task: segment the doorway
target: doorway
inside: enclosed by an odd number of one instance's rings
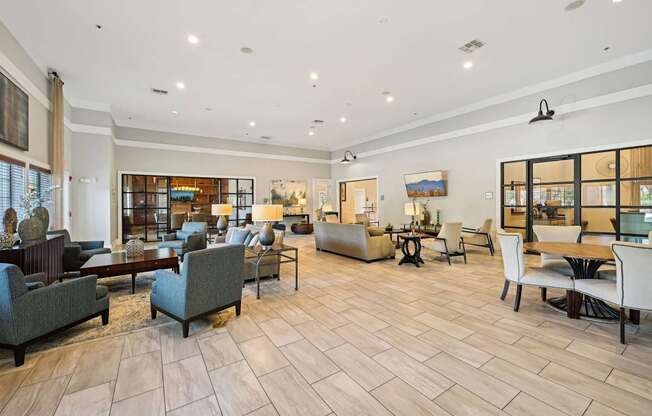
[[[340,223],[353,223],[360,222],[359,219],[365,216],[370,223],[379,224],[378,200],[379,196],[378,178],[366,178],[364,179],[359,179],[342,181],[338,181],[339,211]]]

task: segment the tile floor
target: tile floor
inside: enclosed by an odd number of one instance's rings
[[[391,260],[370,264],[315,251],[311,236],[288,238],[288,243],[300,246],[300,291],[294,292],[290,268],[281,280],[264,283],[262,299],[256,300],[251,287],[247,287],[242,315],[217,328],[192,325],[190,338],[182,339],[180,324],[170,324],[29,355],[25,366],[15,369],[10,361],[0,363],[0,416],[29,415],[138,415],[356,415],[572,415],[652,415],[652,315],[643,313],[641,327],[628,326],[629,345],[621,346],[617,339],[617,326],[580,320],[573,321],[541,304],[537,288],[526,288],[520,313],[511,311],[513,289],[505,303],[498,298],[502,284],[500,258],[475,249],[470,253],[468,266],[456,258],[453,266],[431,259],[420,269]]]

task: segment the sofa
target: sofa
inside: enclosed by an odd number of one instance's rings
[[[184,254],[192,251],[204,249],[207,247],[207,223],[203,222],[184,222],[182,226],[181,230],[163,235],[159,248],[171,248],[175,249],[178,255],[183,259]]]
[[[23,365],[27,346],[51,334],[74,326],[101,315],[103,326],[109,323],[109,296],[107,287],[97,285],[97,276],[91,275],[47,285],[44,272],[25,276],[17,265],[0,263],[0,347],[13,350],[15,366]]]
[[[235,307],[236,315],[240,315],[243,282],[242,271],[244,260],[244,247],[235,245],[224,245],[222,246],[194,251],[186,254],[186,258],[182,265],[181,273],[177,274],[166,270],[156,270],[155,275],[156,280],[153,284],[150,297],[151,316],[154,320],[159,311],[182,323],[183,337],[188,337],[190,321],[209,314],[231,307]]]
[[[243,227],[230,227],[222,240],[222,244],[233,245],[240,245],[252,247],[258,244],[258,239],[257,235],[262,228],[262,225],[252,224],[248,224]],[[280,274],[280,264],[277,256],[266,256],[262,258],[260,265],[260,277],[271,277],[278,278]],[[245,253],[245,259],[243,271],[243,276],[246,281],[255,279],[256,269],[255,264],[251,261],[247,261],[247,259],[251,260],[251,256],[247,257],[247,253]],[[285,236],[285,232],[281,230],[274,230],[275,238],[274,245],[282,244]],[[245,231],[249,232],[248,236]]]
[[[47,231],[47,235],[63,235],[64,239],[64,254],[63,265],[65,273],[76,272],[80,270],[81,266],[89,260],[94,254],[100,254],[111,253],[111,248],[104,248],[104,241],[72,241],[68,230],[64,229]]]
[[[316,249],[358,259],[369,262],[391,258],[395,258],[395,247],[389,235],[384,235],[382,230],[375,227],[368,227],[358,224],[347,224],[323,222],[319,221],[314,223]]]

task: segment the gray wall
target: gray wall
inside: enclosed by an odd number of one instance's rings
[[[496,218],[497,159],[553,152],[561,154],[573,149],[642,141],[652,142],[652,100],[650,96],[565,114],[558,116],[554,122],[528,126],[527,120],[511,126],[370,156],[385,147],[401,144],[522,114],[535,115],[539,98],[548,97],[552,107],[652,83],[652,64],[646,63],[524,98],[382,138],[377,140],[351,147],[361,157],[351,165],[334,165],[332,170],[333,180],[379,176],[380,192],[385,198],[380,203],[381,223],[406,224],[410,221],[403,213],[403,204],[408,201],[403,180],[403,174],[433,170],[448,170],[448,197],[429,198],[429,209],[442,211],[442,221],[462,220],[466,226],[479,226],[485,218]],[[494,200],[483,199],[486,191],[494,192]],[[343,151],[333,152],[333,158],[341,157]]]

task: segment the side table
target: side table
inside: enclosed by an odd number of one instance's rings
[[[420,267],[420,264],[424,264],[424,262],[420,255],[421,251],[421,241],[422,235],[418,234],[404,233],[406,234],[397,234],[397,241],[403,240],[401,248],[404,256],[400,261],[399,265],[406,263],[414,264],[416,267]],[[411,243],[414,248],[413,252],[410,249]]]

